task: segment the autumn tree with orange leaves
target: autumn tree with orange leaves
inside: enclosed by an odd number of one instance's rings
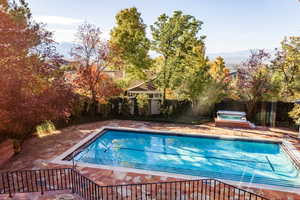
[[[109,47],[108,43],[102,40],[101,39],[101,33],[100,29],[89,23],[83,23],[78,29],[76,36],[77,41],[76,42],[77,45],[73,48],[71,54],[75,61],[77,72],[73,81],[74,84],[78,93],[85,96],[89,97],[91,101],[90,102],[92,109],[92,113],[94,113],[98,102],[103,103],[107,102],[108,99],[121,93],[121,90],[107,74],[105,74],[105,71],[111,62],[116,62],[115,60],[111,59],[110,52],[111,47]]]
[[[59,55],[55,51],[52,38],[52,34],[44,29],[42,25],[33,22],[31,18],[31,14],[27,4],[24,0],[20,0],[18,3],[1,0],[0,3],[0,90],[0,136],[3,136],[23,138],[34,130],[35,126],[46,120],[57,120],[65,118],[70,115],[73,103],[74,97],[71,87],[65,83],[59,68],[61,60]]]

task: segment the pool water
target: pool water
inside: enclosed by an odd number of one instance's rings
[[[73,158],[79,162],[131,168],[197,176],[246,182],[291,187],[300,187],[300,179],[299,172],[285,153],[277,143],[268,143],[239,140],[231,140],[203,137],[195,137],[176,135],[157,134],[138,132],[108,130],[83,149],[84,150]]]
[[[219,116],[221,119],[228,120],[243,120],[242,117],[243,116],[231,115],[220,114]]]

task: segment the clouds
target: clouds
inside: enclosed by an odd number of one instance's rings
[[[47,24],[47,29],[52,32],[54,33],[54,40],[57,42],[74,42],[75,40],[75,35],[77,31],[78,26],[86,21],[86,20],[67,17],[61,16],[38,16],[33,19],[37,22]],[[103,40],[108,40],[110,37],[110,30],[105,30],[100,28],[102,33],[101,36]]]
[[[33,18],[35,19],[34,20],[39,23],[43,23],[47,25],[47,29],[52,32],[54,33],[54,40],[58,42],[74,42],[75,38],[74,36],[77,30],[77,27],[85,21],[83,19],[79,19],[62,16],[37,16]]]
[[[53,32],[54,36],[54,40],[57,42],[74,42],[75,40],[75,34],[77,30],[76,28],[74,29],[68,29],[52,28],[48,28],[49,31]]]
[[[60,16],[36,16],[38,17],[34,17],[34,19],[35,21],[44,23],[48,24],[65,25],[77,25],[84,22],[84,20],[72,18]]]
[[[60,16],[37,16],[33,19],[37,22],[47,24],[47,29],[52,32],[54,33],[54,40],[57,42],[74,42],[75,38],[74,36],[77,30],[77,27],[84,22],[84,21],[85,20],[68,17]]]

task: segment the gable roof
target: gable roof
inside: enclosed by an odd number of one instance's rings
[[[138,84],[134,86],[127,89],[127,91],[157,91],[157,89],[153,82],[153,80],[148,80],[150,81],[146,81]]]

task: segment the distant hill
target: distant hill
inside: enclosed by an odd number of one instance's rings
[[[235,71],[239,64],[240,64],[248,59],[251,54],[251,50],[244,50],[240,51],[230,52],[213,53],[209,53],[207,54],[210,60],[212,60],[219,56],[223,57],[227,66],[229,67],[231,71]],[[272,55],[274,55],[274,50],[268,49],[265,50],[270,53]]]
[[[208,53],[208,57],[211,59],[215,59],[216,57],[220,56],[224,58],[226,63],[237,64],[238,64],[246,60],[250,55],[250,50],[245,50],[241,51],[229,52],[211,53]]]
[[[241,51],[229,52],[213,53],[209,53],[207,54],[210,60],[212,60],[219,56],[223,57],[225,60],[226,65],[230,68],[231,71],[235,71],[237,67],[240,63],[245,61],[250,55],[250,50],[243,50]],[[74,43],[68,42],[61,42],[56,45],[57,51],[66,58],[71,58],[70,54],[71,50],[74,45]],[[274,51],[269,49],[266,50],[272,54]],[[157,54],[152,52],[152,57],[155,57],[156,55]]]
[[[227,52],[213,53],[209,53],[207,54],[210,60],[214,60],[216,57],[220,56],[224,58],[226,65],[230,70],[231,71],[236,71],[237,68],[239,64],[245,61],[250,55],[250,50],[242,50],[244,51]]]
[[[56,44],[56,48],[58,52],[59,53],[65,57],[65,58],[69,58],[71,57],[70,54],[71,50],[74,45],[74,43],[68,42],[63,42]]]

